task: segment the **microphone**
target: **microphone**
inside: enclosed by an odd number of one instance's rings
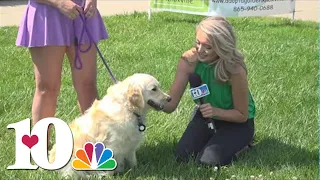
[[[190,90],[191,96],[194,99],[192,100],[198,99],[200,100],[200,104],[204,104],[204,102],[203,97],[204,97],[210,94],[207,84],[202,84],[202,82],[201,78],[198,74],[194,73],[193,73],[189,75],[189,81],[191,88]],[[208,128],[213,129],[215,130],[214,123],[213,125],[212,120],[207,118],[206,121],[207,119],[208,124]]]

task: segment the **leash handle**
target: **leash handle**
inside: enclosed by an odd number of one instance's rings
[[[75,56],[74,65],[78,70],[82,69],[82,63],[81,58],[79,52],[84,53],[88,52],[91,48],[93,43],[95,46],[99,55],[108,71],[115,85],[118,82],[111,70],[107,64],[100,50],[97,45],[94,41],[93,38],[86,25],[86,19],[83,14],[80,14],[80,19],[81,19],[83,23],[83,27],[81,31],[80,39],[77,38],[76,35],[75,20],[73,20],[73,26],[75,38],[74,44],[75,46]],[[81,44],[83,36],[85,31],[89,38],[90,43],[88,48],[84,50],[81,49]],[[79,63],[79,67],[78,65]]]
[[[78,38],[75,37],[74,43],[75,47],[75,57],[74,64],[75,68],[79,70],[82,69],[82,63],[79,53],[79,47]]]

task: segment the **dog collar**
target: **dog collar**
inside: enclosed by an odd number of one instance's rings
[[[136,117],[137,115],[138,126],[138,130],[141,132],[145,131],[146,127],[142,122],[142,120],[141,116],[136,113],[134,113]]]

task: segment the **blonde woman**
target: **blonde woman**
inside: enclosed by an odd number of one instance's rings
[[[227,165],[231,163],[236,153],[249,145],[253,138],[254,134],[254,119],[256,114],[255,103],[248,87],[247,72],[243,56],[237,48],[236,43],[236,39],[231,24],[225,19],[221,17],[208,17],[199,23],[196,29],[196,43],[195,47],[185,52],[182,56],[177,68],[176,76],[170,91],[171,101],[165,106],[164,111],[170,113],[176,109],[188,83],[188,78],[191,73],[195,73],[199,74],[203,83],[207,84],[211,94],[204,98],[204,104],[199,105],[192,119],[188,125],[179,142],[176,151],[176,159],[187,162],[190,157],[195,157],[197,163],[215,166]],[[216,132],[208,127],[206,118],[212,119],[216,128]]]

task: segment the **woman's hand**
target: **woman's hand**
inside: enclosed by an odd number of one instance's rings
[[[61,1],[58,1],[56,7],[57,5],[57,7],[61,12],[62,13],[66,16],[71,19],[74,19],[78,17],[81,12],[82,14],[83,10],[79,5],[78,5],[72,1],[70,0],[65,0]]]
[[[192,47],[194,48],[192,48],[189,50],[183,53],[184,54],[180,57],[182,58],[188,62],[189,64],[193,64],[193,63],[197,62],[198,56],[198,54],[196,48]]]
[[[216,108],[212,106],[210,105],[212,104],[207,103],[205,104],[201,104],[199,108],[199,109],[202,114],[204,118],[212,118],[216,116],[217,112],[217,108]]]
[[[86,0],[84,11],[86,17],[89,18],[93,17],[96,14],[97,10],[97,0]]]

